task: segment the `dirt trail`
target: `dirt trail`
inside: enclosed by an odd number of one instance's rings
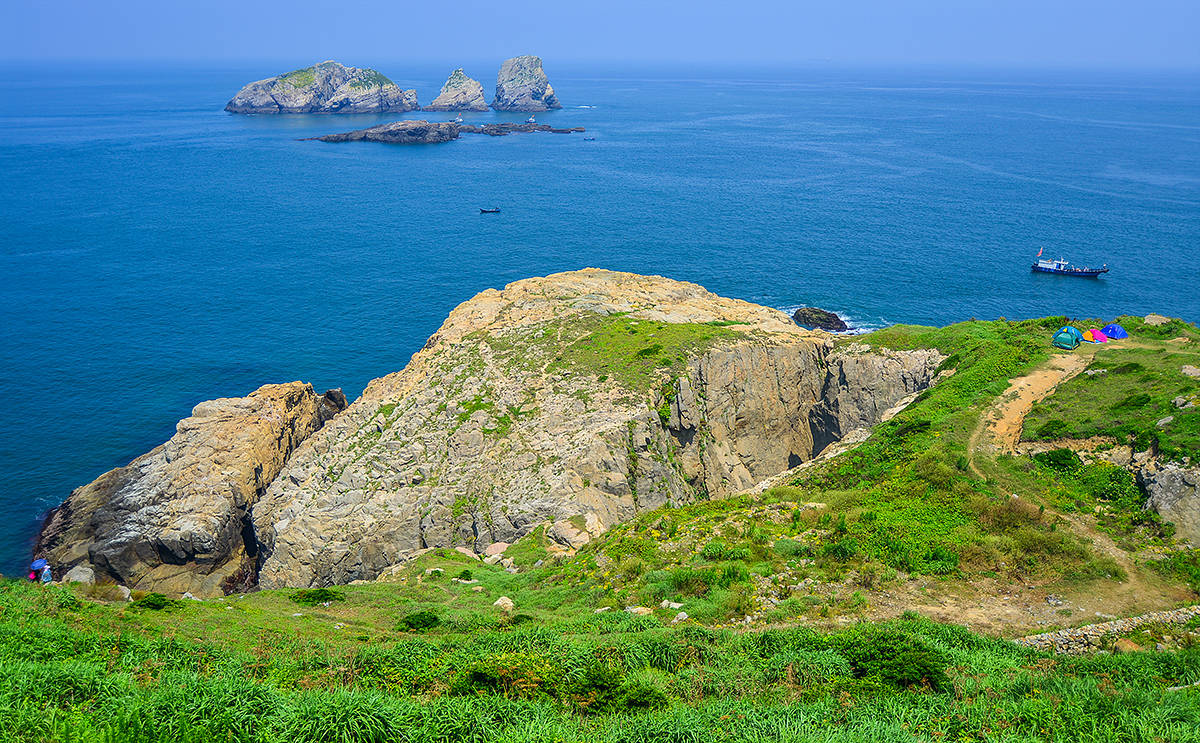
[[[969,440],[969,467],[977,477],[985,477],[976,462],[978,452],[985,449],[990,452],[1010,454],[1014,452],[1019,441],[1024,420],[1034,404],[1053,393],[1057,386],[1082,372],[1092,360],[1092,352],[1054,355],[1049,361],[1025,376],[1013,379],[1009,387],[981,417]]]

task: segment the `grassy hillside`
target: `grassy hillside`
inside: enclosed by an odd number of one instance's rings
[[[284,591],[209,602],[108,606],[82,600],[69,590],[8,583],[0,585],[0,734],[5,740],[150,741],[832,741],[868,740],[1057,741],[1200,740],[1200,696],[1167,689],[1200,680],[1200,648],[1130,655],[1053,658],[916,617],[822,634],[803,628],[735,632],[691,626],[666,628],[656,618],[606,613],[545,622],[481,611],[482,625],[471,628],[461,616],[431,627],[413,619],[396,596],[375,587],[348,587],[315,609],[291,602]]]
[[[1031,458],[990,449],[987,428],[1014,379],[1046,367],[1054,354],[1073,353],[1105,373],[1077,376],[1032,409],[1039,427],[1059,419],[1072,436],[1100,435],[1153,444],[1166,453],[1192,452],[1190,411],[1164,427],[1159,407],[1193,388],[1178,372],[1200,335],[1182,322],[1153,329],[1123,318],[1135,338],[1121,344],[1059,353],[1047,343],[1063,320],[968,322],[941,329],[901,326],[842,341],[851,354],[862,344],[896,349],[939,348],[953,373],[849,453],[806,467],[769,492],[646,512],[572,555],[563,555],[538,529],[506,550],[518,573],[448,550],[432,550],[376,583],[316,591],[268,591],[200,602],[139,595],[134,603],[110,602],[109,588],[0,585],[0,740],[274,741],[1027,741],[1200,741],[1200,687],[1169,689],[1200,682],[1200,626],[1139,630],[1138,641],[1152,646],[1170,633],[1169,651],[1067,658],[1042,655],[999,638],[1198,600],[1200,552],[1175,545],[1171,527],[1141,507],[1144,499],[1127,470],[1057,450]],[[596,375],[616,347],[629,362],[612,371],[622,383],[677,373],[678,347],[719,342],[729,330],[715,325],[678,338],[653,324],[618,321],[573,329],[561,354],[537,360]],[[990,635],[920,617],[913,609]],[[1118,404],[1141,393],[1150,399],[1142,406]],[[509,613],[493,605],[503,595],[516,605]]]

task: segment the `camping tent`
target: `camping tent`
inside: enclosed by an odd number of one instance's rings
[[[1091,343],[1103,343],[1108,341],[1108,337],[1103,332],[1094,328],[1087,331],[1083,334],[1083,341]]]
[[[1074,349],[1079,345],[1080,341],[1075,335],[1069,332],[1065,328],[1056,332],[1052,340],[1052,344],[1056,347],[1069,350]]]
[[[1122,339],[1128,337],[1128,333],[1121,325],[1114,323],[1104,326],[1102,331],[1110,340],[1115,339]]]
[[[1083,338],[1083,333],[1077,328],[1068,325],[1061,328],[1056,332],[1065,332],[1070,334],[1075,337],[1077,341],[1081,341]]]

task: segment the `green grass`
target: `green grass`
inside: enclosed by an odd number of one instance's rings
[[[358,74],[353,77],[350,82],[351,87],[361,89],[388,86],[394,84],[392,80],[375,70],[367,68],[359,70]]]
[[[1164,458],[1200,457],[1200,379],[1185,376],[1180,369],[1185,365],[1200,366],[1200,344],[1192,342],[1184,344],[1161,343],[1152,348],[1124,347],[1116,344],[1099,349],[1090,369],[1104,372],[1092,375],[1082,374],[1061,385],[1054,394],[1035,405],[1026,420],[1023,435],[1028,440],[1049,440],[1067,438],[1111,437],[1121,443],[1131,443],[1140,449],[1156,448]],[[1178,397],[1196,401],[1196,407],[1180,410],[1171,402]],[[1169,416],[1174,419],[1160,427],[1157,423]]]
[[[195,625],[178,634],[158,631],[127,610],[74,597],[67,589],[0,583],[0,738],[21,741],[624,741],[857,741],[861,740],[1062,741],[1200,740],[1200,699],[1195,692],[1168,692],[1165,688],[1200,681],[1200,650],[1057,659],[913,616],[879,625],[856,625],[825,635],[803,628],[743,632],[664,626],[655,617],[588,613],[553,621],[534,618],[472,629],[424,615],[418,634],[398,627],[385,634],[333,643],[291,631],[240,638],[231,625],[227,635],[204,637]],[[217,602],[190,602],[181,612],[229,617],[228,601],[290,604],[284,596],[265,595]],[[385,604],[400,591],[395,585],[347,587],[347,604]]]
[[[308,67],[293,71],[281,76],[280,81],[287,83],[297,88],[303,88],[312,85],[315,81],[315,67]]]

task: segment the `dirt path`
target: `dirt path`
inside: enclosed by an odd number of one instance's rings
[[[985,478],[976,461],[978,453],[982,450],[995,453],[1013,453],[1019,441],[1024,421],[1034,404],[1053,393],[1057,386],[1082,372],[1089,365],[1093,354],[1088,352],[1055,355],[1047,362],[1025,376],[1013,379],[1009,387],[981,417],[969,440],[969,468],[978,478]]]

